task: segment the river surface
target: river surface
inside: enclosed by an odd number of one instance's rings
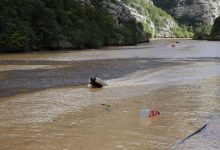
[[[174,40],[156,40],[149,43],[140,44],[136,46],[114,47],[109,47],[98,50],[68,51],[60,52],[48,52],[21,54],[0,54],[0,149],[5,150],[29,149],[34,150],[117,150],[139,150],[194,149],[220,149],[220,131],[219,127],[220,109],[220,42],[182,40],[178,43]],[[110,85],[100,89],[87,88],[88,77],[97,75]],[[140,109],[149,108],[160,111],[160,115],[152,118],[140,117]],[[204,125],[208,124],[207,129],[179,145],[180,141]]]

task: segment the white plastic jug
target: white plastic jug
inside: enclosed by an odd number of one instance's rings
[[[147,109],[140,109],[140,117],[149,117],[149,111],[151,110]]]

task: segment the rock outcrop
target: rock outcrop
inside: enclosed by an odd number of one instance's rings
[[[144,27],[145,32],[149,34],[148,35],[152,37],[161,38],[178,37],[175,32],[176,29],[180,29],[180,28],[174,19],[168,14],[166,12],[155,6],[152,0],[128,0],[130,1],[124,0],[100,0],[99,5],[104,9],[112,16],[115,26],[119,27],[123,26],[123,22],[127,22],[131,21],[140,22]],[[147,37],[143,32],[140,37],[141,41],[146,41]],[[82,2],[89,5],[93,1],[85,0],[79,0]],[[123,42],[118,42],[121,43]]]
[[[100,6],[108,12],[112,17],[114,22],[115,22],[115,26],[121,27],[128,23],[129,22],[136,22],[138,18],[135,15],[125,4],[120,1],[114,1],[114,3],[109,0],[103,0],[100,2]],[[144,32],[140,30],[139,33],[139,38],[138,42],[145,42],[149,41],[149,36],[148,38]],[[121,40],[117,41],[122,44],[123,44],[124,39],[122,37]]]
[[[186,16],[190,18],[192,17],[199,21],[208,23],[213,24],[215,19],[220,15],[220,1],[212,0],[205,0],[193,1],[189,2],[186,0],[182,0],[178,2],[176,7],[174,9],[174,15],[176,18],[180,18]]]
[[[102,8],[106,9],[109,14],[113,17],[114,21],[118,24],[120,24],[120,22],[134,20],[136,19],[131,13],[129,9],[122,4],[124,3],[119,2],[119,1],[115,3],[113,3],[109,0],[104,0],[100,2],[100,4],[102,7]]]
[[[178,19],[181,21],[190,23],[205,22],[211,24],[213,24],[215,19],[220,15],[220,1],[218,0],[171,0],[163,1],[163,2],[160,0],[153,0],[155,5],[159,7],[160,7],[168,12],[177,19]]]
[[[143,0],[135,1],[135,0],[127,2],[123,0],[122,1],[123,3],[124,1],[127,8],[128,8],[133,16],[135,16],[136,20],[140,22],[146,26],[151,29],[149,29],[152,35],[152,37],[163,38],[171,37],[175,37],[174,32],[173,34],[172,29],[177,28],[178,28],[178,26],[173,18],[170,16],[165,12],[155,6],[151,0]]]
[[[111,18],[112,16],[114,26],[117,28],[123,28],[129,24],[130,22],[132,25],[132,22],[137,25],[137,19],[135,15],[132,12],[124,3],[119,0],[111,1],[113,0],[100,0],[98,4],[101,8],[110,14]],[[137,28],[135,29],[138,35],[138,40],[135,42],[139,43],[143,42],[147,42],[149,41],[149,37],[144,33],[143,29],[139,28],[139,26],[135,26],[137,27],[130,27],[133,28]],[[114,40],[111,42],[114,46],[114,44],[119,45],[124,45],[131,44],[134,42],[131,40],[129,40],[125,37],[119,34],[118,35],[120,38]],[[77,0],[84,4],[94,8],[92,1],[93,0]],[[145,0],[148,1],[152,1],[150,0]]]

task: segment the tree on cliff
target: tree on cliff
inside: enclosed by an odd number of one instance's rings
[[[192,38],[202,40],[206,39],[210,39],[209,38],[211,32],[212,26],[210,24],[204,23],[199,23],[195,25],[194,30],[194,37]]]
[[[220,40],[220,15],[215,21],[213,27],[212,28],[211,35],[211,39],[216,40]]]

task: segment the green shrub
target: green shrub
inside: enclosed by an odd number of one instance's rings
[[[212,26],[206,23],[198,23],[194,28],[194,37],[192,38],[197,39],[208,39],[210,35]]]
[[[182,25],[180,26],[179,26],[175,28],[172,29],[172,31],[174,35],[175,36],[179,38],[189,38],[193,37],[192,27],[184,26],[186,25]]]
[[[147,37],[152,38],[154,35],[153,30],[150,26],[149,24],[145,23],[143,25],[144,31],[147,35]]]
[[[220,15],[215,21],[211,31],[211,39],[216,40],[220,40]]]

